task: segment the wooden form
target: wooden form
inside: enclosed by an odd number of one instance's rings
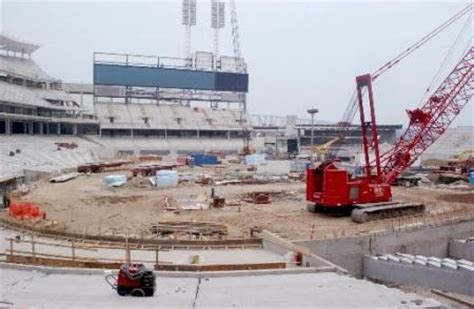
[[[192,240],[178,239],[180,240],[164,239],[128,238],[128,242],[131,248],[161,247],[163,249],[189,249],[202,250],[214,248],[219,249],[237,248],[241,249],[246,248],[262,248],[262,240],[256,237],[248,238],[229,238],[225,237],[222,239],[202,239]],[[10,229],[25,232],[34,232],[38,236],[50,237],[56,240],[72,241],[74,239],[82,243],[90,243],[93,245],[108,243],[106,244],[125,247],[125,237],[108,235],[92,235],[62,231],[36,227],[4,217],[0,217],[0,224]]]
[[[174,221],[170,222],[160,222],[151,226],[151,231],[155,234],[163,235],[170,234],[180,234],[205,235],[207,236],[212,235],[226,235],[228,232],[227,225],[223,224],[207,222],[200,222],[178,221]]]
[[[98,244],[94,246],[90,244],[85,245],[73,240],[73,241],[66,243],[49,242],[45,241],[39,241],[35,239],[34,233],[31,233],[31,240],[16,238],[5,238],[9,243],[9,249],[5,249],[5,255],[9,262],[26,264],[55,266],[59,265],[75,267],[88,267],[88,265],[104,265],[98,268],[108,268],[108,265],[113,268],[117,265],[134,262],[137,263],[149,263],[156,266],[160,264],[171,264],[167,262],[158,261],[159,251],[169,251],[160,247],[140,249],[132,249],[128,244],[124,247],[110,246]],[[117,259],[101,257],[92,257],[78,256],[76,250],[84,250],[97,252],[100,249],[106,249],[125,250],[124,259]],[[38,245],[49,247],[69,248],[72,255],[43,253],[36,250]],[[155,260],[147,260],[131,259],[132,251],[155,251]],[[15,249],[14,246],[17,243],[31,244],[31,250],[29,251]]]
[[[125,246],[112,246],[101,244],[94,245],[90,244],[84,244],[75,240],[65,243],[61,243],[38,240],[33,233],[29,239],[6,238],[9,243],[9,249],[4,250],[7,262],[13,263],[39,265],[57,267],[96,268],[111,269],[118,269],[123,263],[135,263],[152,264],[156,270],[177,271],[220,271],[241,270],[264,269],[280,269],[286,267],[286,263],[282,262],[260,263],[233,264],[213,264],[209,265],[191,264],[175,264],[159,260],[159,251],[168,251],[160,246],[141,248],[131,248],[130,244],[126,242]],[[77,250],[98,251],[98,249],[113,249],[124,250],[124,254],[122,259],[118,259],[102,257],[88,257],[78,255]],[[64,254],[55,254],[38,252],[37,246],[46,246],[68,248],[70,249],[70,255]],[[155,251],[154,259],[145,260],[132,258],[132,251]],[[30,245],[31,250],[19,250],[14,248],[16,243],[22,243]]]

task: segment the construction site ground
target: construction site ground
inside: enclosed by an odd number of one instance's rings
[[[300,181],[258,184],[239,184],[218,186],[197,184],[192,182],[180,184],[176,187],[164,189],[152,187],[147,178],[138,177],[132,178],[123,186],[116,188],[107,187],[103,178],[109,174],[127,174],[126,170],[113,172],[85,175],[63,183],[49,183],[46,179],[37,183],[20,199],[38,204],[47,215],[47,220],[25,221],[40,226],[47,224],[53,228],[77,233],[138,236],[151,235],[151,226],[159,222],[178,221],[214,222],[228,225],[228,237],[248,237],[251,228],[256,226],[267,229],[291,240],[327,238],[371,232],[404,225],[414,225],[439,220],[444,216],[451,218],[468,219],[473,217],[474,190],[468,186],[446,187],[423,186],[415,188],[393,187],[394,199],[425,203],[426,209],[424,214],[411,217],[391,219],[360,224],[352,222],[350,218],[318,213],[308,213],[306,207],[304,182]],[[198,210],[188,210],[172,211],[165,208],[180,205],[192,205],[209,195],[211,188],[215,188],[216,195],[225,198],[228,206]],[[245,195],[254,192],[270,192],[271,204],[254,204],[246,200]],[[187,171],[227,173],[225,168],[196,168]],[[0,216],[9,216],[4,211]]]

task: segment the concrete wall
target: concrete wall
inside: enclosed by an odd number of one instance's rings
[[[52,173],[42,171],[28,170],[24,170],[24,180],[26,184],[30,184],[39,180],[43,178],[49,177],[51,174]]]
[[[456,240],[451,240],[449,243],[449,256],[454,258],[461,259],[465,259],[470,261],[474,261],[474,241],[470,241],[458,239]]]
[[[310,252],[307,248],[300,245],[295,244],[285,240],[274,234],[266,230],[264,230],[259,233],[259,235],[262,239],[263,248],[279,254],[284,255],[290,252],[298,253],[302,254],[302,266],[306,267],[310,267],[324,269],[331,269],[340,273],[347,273],[346,270],[316,255]]]
[[[389,261],[375,260],[367,256],[364,259],[364,276],[371,279],[379,280],[384,282],[395,283],[419,286],[470,295],[474,295],[474,272],[469,270],[461,269],[456,270],[443,268],[432,267],[415,264],[400,263]]]
[[[451,239],[467,237],[474,233],[474,224],[471,222],[465,222],[452,225],[425,228],[421,230],[401,232],[388,232],[381,234],[366,235],[332,239],[307,241],[297,241],[296,244],[302,245],[310,249],[313,253],[338,265],[345,269],[355,276],[361,276],[363,271],[363,258],[365,254],[377,252],[384,253],[393,253],[398,252],[431,256],[444,257],[448,257],[448,246]]]

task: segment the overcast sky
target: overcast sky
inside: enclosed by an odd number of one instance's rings
[[[319,120],[339,121],[355,87],[355,76],[373,71],[444,21],[466,6],[467,2],[399,2],[385,3],[373,2],[339,3],[279,1],[237,1],[237,7],[242,53],[246,60],[250,77],[248,108],[251,113],[278,115],[295,114],[306,117],[306,111],[311,105],[320,109]],[[3,1],[1,8],[1,27],[4,32],[22,40],[39,43],[42,47],[32,56],[49,74],[66,82],[92,82],[92,56],[94,51],[119,52],[139,54],[182,57],[184,53],[184,28],[181,24],[181,1],[153,2],[19,2]],[[379,123],[407,123],[405,110],[416,107],[459,33],[460,37],[446,68],[440,74],[442,80],[460,57],[464,49],[472,38],[472,16],[459,21],[376,81],[374,89]],[[192,49],[212,51],[213,36],[210,27],[210,1],[198,1],[197,25],[192,31]],[[220,54],[233,55],[229,11],[226,6],[226,27],[220,35]],[[472,125],[474,116],[471,102],[453,125]]]

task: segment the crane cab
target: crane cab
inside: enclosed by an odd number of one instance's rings
[[[353,177],[346,169],[338,167],[336,162],[327,161],[315,168],[310,168],[307,170],[306,191],[306,199],[310,204],[307,210],[315,211],[319,208],[328,210],[330,209],[343,211],[351,209],[355,204],[376,203],[390,201],[392,197],[390,185],[376,182],[376,180],[364,177]]]

